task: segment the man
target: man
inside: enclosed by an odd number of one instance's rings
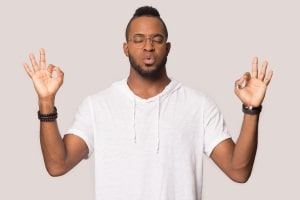
[[[110,87],[86,98],[79,107],[73,124],[62,139],[56,122],[57,112],[55,105],[55,95],[62,84],[64,75],[60,68],[53,65],[46,66],[45,51],[40,48],[40,60],[38,64],[33,54],[30,55],[32,70],[28,64],[24,64],[25,70],[32,80],[38,96],[39,108],[38,117],[40,121],[40,139],[45,165],[50,175],[59,176],[66,173],[82,160],[95,152],[96,199],[165,200],[175,199],[186,200],[201,200],[202,178],[202,161],[204,153],[212,159],[228,177],[237,182],[246,182],[250,176],[254,161],[257,146],[258,124],[261,107],[267,88],[272,76],[272,71],[266,74],[267,62],[263,62],[261,71],[258,73],[258,60],[255,56],[252,65],[252,74],[247,72],[235,82],[235,93],[242,103],[244,117],[240,134],[236,144],[232,140],[225,125],[224,120],[216,105],[207,95],[184,86],[175,80],[167,76],[166,67],[167,57],[172,45],[167,41],[168,35],[167,29],[157,10],[151,7],[146,6],[138,8],[128,24],[126,31],[126,41],[123,45],[124,53],[129,58],[130,66],[130,72],[128,78],[115,83]],[[54,72],[58,75],[52,78]]]

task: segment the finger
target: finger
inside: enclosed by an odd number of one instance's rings
[[[55,67],[54,69],[57,75],[57,78],[59,82],[62,82],[64,77],[64,73],[63,72],[59,67]]]
[[[34,54],[31,53],[29,56],[32,66],[34,71],[36,71],[40,68],[39,67],[36,61]]]
[[[46,62],[45,51],[42,47],[39,51],[40,53],[40,66],[42,69],[46,69]]]
[[[257,78],[258,74],[258,58],[256,57],[254,57],[252,61],[252,77]]]
[[[29,67],[27,63],[24,63],[23,66],[26,72],[31,79],[32,76],[32,72]]]
[[[261,80],[264,80],[267,68],[268,64],[267,60],[266,62],[265,60],[262,65],[262,69],[261,70],[258,78]]]
[[[54,67],[53,70],[55,71],[56,75],[56,80],[58,81],[59,85],[62,85],[63,84],[64,74],[62,70],[58,67]]]
[[[264,80],[264,82],[267,86],[269,84],[271,80],[273,75],[273,71],[269,71],[267,75]]]
[[[244,74],[241,78],[236,81],[236,83],[241,84],[246,81],[249,81],[251,77],[250,73],[248,72],[244,73]]]
[[[246,72],[242,77],[235,82],[235,89],[240,89],[244,88],[249,80],[250,80],[251,76],[249,72]]]
[[[56,66],[52,64],[49,64],[47,70],[49,73],[51,78],[52,76],[53,71],[55,71]]]
[[[61,69],[58,67],[52,64],[49,64],[48,69],[47,67],[47,71],[51,74],[51,78],[54,71],[56,73],[56,77],[59,77],[64,75]]]

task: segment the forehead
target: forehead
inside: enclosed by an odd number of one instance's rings
[[[148,34],[159,33],[163,34],[163,25],[161,21],[158,18],[150,16],[141,16],[143,17],[138,17],[133,20],[130,25],[129,34],[130,35],[139,33],[140,34]]]

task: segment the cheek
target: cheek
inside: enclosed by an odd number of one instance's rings
[[[130,48],[127,53],[128,53],[128,57],[129,55],[136,60],[143,57],[143,51],[131,50],[130,52]]]
[[[157,52],[158,57],[161,59],[163,59],[163,58],[168,56],[169,51],[166,49],[161,49],[161,50]]]

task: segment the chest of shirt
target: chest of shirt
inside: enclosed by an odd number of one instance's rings
[[[196,109],[191,110],[190,108],[171,104],[167,102],[161,102],[157,101],[142,103],[135,103],[123,101],[113,106],[109,104],[98,109],[102,110],[102,112],[95,112],[94,121],[94,131],[95,143],[102,147],[113,148],[125,147],[123,149],[139,146],[143,149],[153,151],[158,145],[161,151],[173,149],[186,151],[194,150],[198,146],[202,146],[203,138],[203,132],[200,112]]]

